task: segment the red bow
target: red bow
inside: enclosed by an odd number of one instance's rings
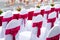
[[[30,11],[32,12],[28,12],[28,20],[32,20],[34,12],[35,11]]]
[[[18,19],[21,18],[20,14],[14,14],[12,18],[14,19]]]
[[[33,27],[36,27],[36,25],[38,29],[37,36],[38,38],[40,34],[40,30],[42,26],[42,22],[37,22],[39,23],[33,23]]]
[[[26,14],[22,15],[21,14],[21,18],[25,19],[25,17],[26,19],[28,15]]]
[[[59,35],[49,38],[45,39],[47,40],[59,40]]]
[[[7,29],[5,33],[6,35],[11,34],[13,36],[13,40],[15,40],[15,37],[19,30],[20,30],[20,26],[17,27],[12,29]]]
[[[0,16],[0,26],[2,26],[2,22],[3,16]]]
[[[53,19],[47,19],[48,22],[51,22],[52,25],[50,26],[53,27],[54,25],[55,20],[56,22],[56,18],[51,18]]]

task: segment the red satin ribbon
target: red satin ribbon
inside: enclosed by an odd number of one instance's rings
[[[13,19],[17,19],[21,18],[20,14],[13,14],[12,20]]]
[[[12,20],[12,17],[8,17],[10,18],[4,18],[3,17],[2,22],[8,22]]]
[[[2,22],[3,16],[0,16],[0,26],[2,26]]]
[[[15,40],[15,37],[19,30],[20,30],[20,26],[15,27],[17,28],[8,29],[7,28],[5,33],[6,35],[11,34],[13,36],[13,40]]]
[[[35,11],[30,11],[32,12],[28,12],[28,20],[32,20],[34,12]]]
[[[39,23],[33,23],[33,27],[37,27],[38,29],[37,33],[37,37],[39,37],[40,33],[40,30],[42,26],[42,22],[37,22]]]
[[[56,35],[56,36],[49,38],[45,39],[48,40],[59,40],[59,37],[60,35]]]
[[[29,16],[26,14],[22,15],[21,14],[21,18],[25,19],[26,18]]]
[[[51,29],[54,25],[55,20],[56,22],[56,18],[51,18],[53,19],[47,19],[48,24],[50,22],[52,24],[51,27]]]

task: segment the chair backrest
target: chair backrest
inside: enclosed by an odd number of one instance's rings
[[[40,12],[40,8],[35,8],[34,13],[39,13]]]
[[[21,13],[19,12],[15,10],[14,11],[13,9],[12,14],[16,14]]]
[[[42,15],[39,15],[37,16],[32,19],[34,24],[34,22],[38,22],[43,21],[43,19]]]
[[[19,24],[20,26],[19,21],[19,20],[14,19],[10,21],[7,26],[6,29],[11,29],[17,27]]]
[[[10,11],[5,12],[4,18],[12,17],[13,15],[12,16],[12,11],[8,10]]]
[[[11,19],[10,18],[12,19],[13,13],[12,15],[12,11],[7,11],[3,17],[2,26],[6,26],[8,21],[6,21]],[[6,18],[7,20],[5,20]]]
[[[13,16],[11,12],[13,11],[9,11],[5,12],[5,15],[3,16],[2,23],[2,28],[1,35],[3,38],[5,33],[4,32],[6,27],[10,20],[11,21],[12,20],[12,16]]]
[[[58,8],[60,8],[60,5],[58,4],[57,4],[53,7]]]
[[[28,12],[36,10],[34,9],[36,8],[31,8],[26,10],[28,10]]]
[[[19,20],[14,19],[10,21],[7,25],[5,30],[5,40],[12,40],[13,38],[12,37],[14,36],[15,32],[18,33],[15,35],[16,37],[15,37],[15,40],[16,40],[16,38],[18,38],[18,35],[19,35],[19,30],[20,30],[20,23],[19,23]],[[10,32],[13,32],[12,34],[11,33],[8,33],[10,31]],[[11,35],[8,34],[11,34]],[[11,30],[11,31],[10,30]],[[11,36],[12,35],[12,36]]]
[[[21,15],[27,14],[29,12],[25,9],[22,9],[20,12]]]
[[[45,11],[47,11],[51,10],[51,8],[48,4],[45,8]]]

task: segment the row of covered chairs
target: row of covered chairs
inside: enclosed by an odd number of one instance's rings
[[[59,40],[59,35],[60,35],[60,32],[59,31],[60,31],[59,23],[60,24],[59,19],[60,19],[59,13],[60,13],[60,8],[58,4],[57,7],[56,6],[52,8],[53,7],[47,6],[43,8],[42,6],[41,8],[31,8],[27,10],[26,9],[23,9],[20,12],[17,12],[17,11],[7,11],[7,12],[3,12],[3,14],[2,15],[0,15],[0,26],[2,26],[2,31],[1,31],[1,35],[0,36],[1,38],[5,37],[5,40],[12,40],[13,39],[13,40],[21,40],[19,39],[19,33],[23,32],[23,31],[31,31],[31,37],[30,40]],[[8,35],[8,34],[11,34],[11,35]],[[56,35],[58,35],[56,36]],[[11,36],[12,35],[12,36]],[[17,35],[17,36],[16,35]],[[48,35],[48,36],[47,36]],[[12,37],[13,37],[13,38]]]

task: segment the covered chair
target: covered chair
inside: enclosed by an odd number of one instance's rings
[[[18,39],[19,37],[20,25],[19,20],[14,19],[10,21],[7,25],[5,31],[5,40],[20,40]]]
[[[59,27],[60,22],[58,22],[58,23],[54,25],[54,26],[49,32],[47,36],[46,40],[59,40],[60,38],[60,25]]]
[[[8,23],[12,20],[12,15],[13,17],[12,11],[8,10],[10,11],[8,11],[4,13],[6,15],[3,15],[2,24],[2,30],[0,35],[2,36],[0,37],[4,37],[5,32],[4,32]]]

